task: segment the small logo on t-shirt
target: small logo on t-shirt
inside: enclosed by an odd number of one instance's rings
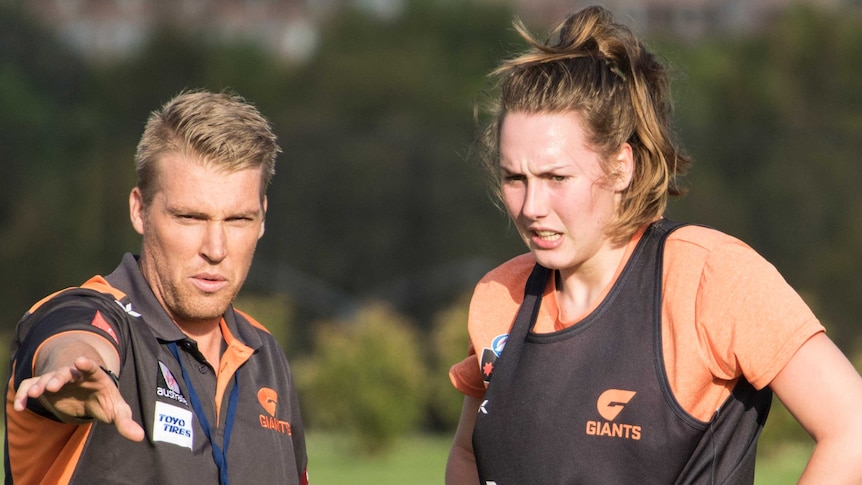
[[[608,389],[599,396],[596,403],[596,407],[599,414],[604,420],[589,420],[586,424],[586,435],[619,438],[637,440],[641,439],[642,427],[630,424],[612,422],[617,418],[624,408],[636,395],[636,391],[616,389]]]
[[[188,402],[182,393],[178,383],[168,367],[163,362],[159,361],[158,363],[160,370],[157,380],[157,395],[159,396],[168,398],[188,406]]]
[[[484,348],[482,353],[480,365],[483,379],[486,384],[489,383],[492,374],[498,357],[500,356],[506,344],[508,338],[508,334],[502,334],[493,339],[490,348]]]
[[[259,389],[257,396],[259,402],[268,415],[260,414],[259,417],[261,427],[273,430],[280,433],[288,435],[292,435],[291,424],[287,421],[277,419],[278,399],[278,395],[276,391],[270,388],[264,387]]]
[[[139,317],[142,315],[141,314],[134,310],[133,310],[131,302],[124,304],[120,301],[119,300],[115,300],[116,303],[128,314],[133,317]]]

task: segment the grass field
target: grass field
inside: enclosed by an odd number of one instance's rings
[[[811,453],[813,445],[809,444],[792,443],[778,448],[759,453],[756,469],[755,485],[774,485],[795,484],[800,476]]]
[[[359,456],[351,445],[335,435],[316,433],[312,433],[307,436],[310,482],[315,485],[371,484],[378,485],[401,485],[406,484],[417,485],[430,484],[439,485],[443,483],[445,465],[451,440],[451,436],[420,436],[405,438],[398,443],[393,451],[380,456]]]
[[[331,434],[311,433],[307,438],[310,461],[309,467],[311,483],[315,485],[371,484],[378,485],[401,485],[407,483],[414,485],[442,485],[445,463],[451,441],[451,436],[422,436],[407,438],[401,441],[391,453],[376,457],[359,457],[346,442]],[[758,458],[755,485],[783,485],[796,483],[810,452],[810,445],[788,445],[779,450],[771,450],[767,453],[761,453]]]

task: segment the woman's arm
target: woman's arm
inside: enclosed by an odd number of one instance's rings
[[[472,434],[481,400],[470,396],[465,396],[462,412],[449,455],[446,469],[445,480],[445,485],[477,485],[479,481],[472,444]]]
[[[818,333],[801,346],[791,359],[770,384],[771,388],[787,408],[814,439],[816,445],[799,483],[862,484],[862,423],[862,378],[836,345],[824,333]]]

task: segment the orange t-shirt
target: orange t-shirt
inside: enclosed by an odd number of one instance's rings
[[[664,257],[662,307],[662,346],[665,366],[670,386],[679,404],[694,417],[707,422],[729,395],[741,374],[758,389],[767,386],[804,342],[824,329],[808,307],[772,265],[741,241],[715,230],[699,226],[685,226],[672,233],[667,239]],[[468,325],[471,347],[468,357],[450,369],[450,380],[464,394],[479,398],[486,392],[475,349],[491,348],[495,337],[508,333],[523,299],[526,280],[536,261],[531,254],[523,254],[490,271],[477,285],[469,308]],[[643,233],[642,228],[632,239],[612,281],[600,299],[579,318],[565,323],[560,320],[553,281],[546,289],[534,329],[538,333],[548,333],[576,324],[594,310],[613,285]]]

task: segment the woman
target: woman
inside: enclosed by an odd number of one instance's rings
[[[614,23],[608,11],[592,6],[569,17],[555,32],[555,41],[543,44],[530,37],[520,23],[515,26],[532,48],[495,70],[501,89],[491,125],[486,129],[487,164],[498,182],[499,196],[530,252],[508,261],[485,276],[476,287],[469,311],[470,355],[450,370],[451,381],[466,397],[446,471],[447,484],[638,483],[753,483],[756,442],[775,393],[817,442],[801,480],[810,483],[862,483],[862,412],[862,378],[828,337],[816,317],[770,264],[739,240],[709,228],[676,224],[662,217],[669,195],[680,195],[676,182],[690,161],[673,142],[666,69],[624,26]]]

